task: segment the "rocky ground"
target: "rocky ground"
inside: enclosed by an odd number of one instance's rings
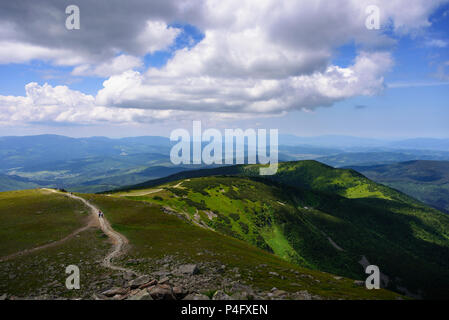
[[[299,290],[293,293],[273,288],[268,292],[258,290],[246,284],[240,278],[239,270],[233,269],[228,271],[226,266],[209,263],[191,264],[174,264],[173,257],[168,256],[153,262],[158,267],[148,274],[140,274],[129,272],[106,275],[88,284],[88,288],[84,290],[83,296],[69,298],[57,293],[66,289],[60,284],[51,284],[47,287],[42,288],[34,295],[26,297],[20,297],[4,294],[0,296],[0,300],[10,300],[31,299],[35,300],[50,299],[83,299],[106,300],[227,300],[261,300],[268,299],[272,300],[283,299],[305,300],[320,299],[320,297],[309,294],[307,290]],[[146,262],[144,258],[127,260],[128,265],[136,265]]]

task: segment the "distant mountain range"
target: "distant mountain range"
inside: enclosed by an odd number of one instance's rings
[[[0,191],[13,190],[37,186],[60,187],[74,191],[98,192],[162,177],[172,173],[204,167],[206,165],[188,166],[175,166],[170,162],[169,155],[171,146],[175,144],[165,137],[149,136],[114,139],[103,137],[76,138],[54,135],[37,135],[39,136],[0,137]],[[372,165],[417,160],[449,160],[449,148],[445,148],[448,140],[440,139],[416,139],[392,142],[381,140],[341,136],[328,136],[303,138],[290,135],[279,135],[279,161],[309,160],[313,159],[332,166],[339,167],[358,165]]]
[[[292,135],[280,135],[279,140],[279,145],[305,145],[337,148],[347,150],[354,148],[377,149],[381,148],[386,149],[404,149],[427,150],[432,150],[449,151],[449,139],[424,138],[402,139],[395,140],[391,139],[378,139],[354,137],[350,136],[333,135],[329,135],[314,137],[300,137]]]

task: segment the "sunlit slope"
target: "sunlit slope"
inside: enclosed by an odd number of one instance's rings
[[[365,175],[371,179],[380,183],[385,184],[399,190],[424,202],[431,206],[449,213],[449,161],[413,161],[390,164],[366,166],[355,166],[352,168]]]
[[[288,261],[307,267],[352,277],[363,277],[363,269],[358,262],[364,255],[371,264],[377,264],[383,273],[389,276],[389,287],[396,290],[401,287],[428,297],[440,297],[446,295],[449,287],[449,217],[397,191],[375,183],[354,171],[337,169],[312,161],[281,163],[277,175],[262,178],[257,175],[259,166],[236,166],[182,173],[159,181],[165,183],[146,192],[155,192],[145,195],[145,189],[134,192],[122,192],[117,195],[159,204],[189,216],[193,220],[220,232],[245,241],[271,252]],[[169,182],[182,176],[184,180]]]
[[[113,228],[126,236],[130,242],[130,250],[121,262],[125,267],[130,258],[140,262],[130,266],[144,272],[154,269],[154,261],[169,256],[175,260],[194,263],[211,263],[225,266],[225,275],[231,277],[235,276],[231,270],[238,268],[239,272],[239,282],[267,291],[274,287],[290,292],[301,290],[306,290],[312,294],[326,298],[339,299],[395,299],[397,295],[386,290],[374,291],[356,285],[353,280],[335,277],[334,275],[307,269],[291,263],[238,239],[197,226],[193,222],[166,211],[158,204],[117,197],[98,195],[82,195],[88,200],[100,208],[111,222]]]

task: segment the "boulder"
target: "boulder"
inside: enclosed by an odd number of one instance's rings
[[[175,295],[174,297],[172,289],[169,285],[165,284],[159,284],[152,287],[148,288],[148,291],[151,296],[154,300],[175,300]]]
[[[210,300],[208,296],[202,294],[194,293],[190,293],[192,294],[188,294],[183,300]]]
[[[124,288],[123,288],[116,287],[112,288],[103,292],[102,291],[102,295],[109,297],[112,297],[116,295],[123,295],[127,294],[129,290]]]
[[[125,272],[123,275],[123,279],[127,281],[129,281],[135,278],[135,274],[131,272]]]
[[[101,294],[95,293],[92,295],[92,299],[97,300],[106,300],[109,298]]]
[[[164,284],[169,282],[170,279],[167,277],[163,277],[165,278],[160,279],[158,283],[160,284]]]
[[[146,289],[143,289],[133,295],[128,297],[127,300],[153,300],[151,296]]]
[[[177,269],[177,273],[183,274],[194,275],[199,273],[199,270],[197,265],[195,264],[185,264],[187,265],[182,265]]]
[[[148,275],[144,275],[130,281],[128,284],[129,287],[131,287],[131,289],[137,288],[151,281],[150,277]]]
[[[4,295],[0,295],[0,301],[8,299],[7,298],[7,294],[2,294]]]
[[[154,279],[152,280],[151,281],[140,286],[139,289],[143,289],[148,287],[156,285],[158,282],[158,281]]]
[[[172,289],[173,295],[174,295],[176,299],[180,300],[184,298],[187,294],[187,293],[182,287],[174,286]]]
[[[294,297],[298,300],[312,300],[312,295],[306,290],[302,290],[296,293],[296,297]]]
[[[272,292],[274,297],[281,297],[287,295],[287,292],[282,290],[276,290]]]

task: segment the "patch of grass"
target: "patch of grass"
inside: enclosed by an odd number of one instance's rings
[[[49,243],[63,238],[84,225],[88,212],[84,206],[80,201],[71,199],[62,195],[42,190],[24,190],[0,193],[0,257],[6,256],[20,251]]]
[[[96,228],[91,228],[57,246],[34,252],[24,256],[20,256],[8,261],[0,262],[0,292],[22,297],[36,296],[46,294],[60,297],[73,298],[91,298],[92,292],[99,292],[107,287],[103,287],[101,283],[114,276],[110,269],[104,268],[99,263],[110,249],[110,244],[107,238],[101,236],[102,232]],[[64,286],[68,275],[64,272],[68,265],[75,265],[79,267],[80,273],[80,290],[69,290]]]

